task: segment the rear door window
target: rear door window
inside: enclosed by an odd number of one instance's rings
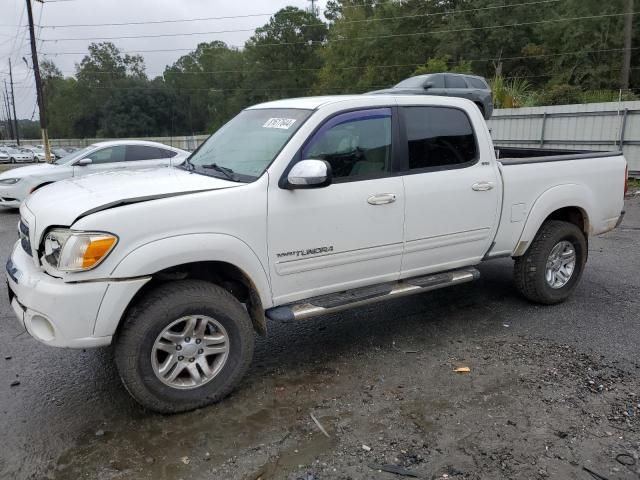
[[[446,107],[402,107],[408,147],[408,170],[417,170],[434,169],[438,170],[465,167],[476,163],[478,156],[478,151],[475,135],[470,121],[465,112],[458,109]]]
[[[477,78],[471,77],[466,77],[467,82],[471,87],[479,89],[488,89],[488,86],[481,80]]]
[[[156,147],[141,145],[127,145],[127,161],[132,161],[153,160],[162,158],[166,158],[166,154],[163,154],[164,150]]]
[[[456,75],[452,75],[448,74],[446,76],[446,88],[467,88],[466,81],[465,83],[464,77]]]

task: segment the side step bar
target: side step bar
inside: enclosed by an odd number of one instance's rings
[[[329,314],[347,309],[385,300],[439,289],[479,279],[480,273],[476,268],[466,268],[442,273],[410,278],[395,282],[387,283],[310,298],[301,303],[296,303],[275,307],[266,311],[266,315],[269,319],[280,321],[301,320],[321,315]]]

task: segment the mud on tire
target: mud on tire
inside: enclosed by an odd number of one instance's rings
[[[514,273],[515,286],[522,295],[533,302],[543,304],[557,304],[567,299],[576,287],[583,272],[587,257],[587,242],[584,234],[575,224],[557,220],[548,220],[541,226],[530,247],[523,256],[515,258]],[[575,252],[575,266],[569,279],[562,287],[553,288],[548,282],[546,277],[547,263],[554,247],[565,241],[572,245]]]
[[[145,408],[161,413],[174,413],[188,411],[220,400],[230,393],[248,370],[253,355],[254,337],[252,323],[244,306],[226,290],[209,282],[194,280],[183,280],[164,284],[145,294],[129,311],[115,341],[115,359],[117,368],[125,388]],[[158,340],[171,324],[182,318],[211,319],[224,331],[228,348],[224,361],[211,379],[200,385],[180,387],[171,386],[160,379],[152,359],[157,353]],[[184,344],[183,354],[192,346]],[[174,332],[169,330],[169,337]]]

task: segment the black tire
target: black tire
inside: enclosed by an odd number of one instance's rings
[[[17,161],[13,158],[10,158],[10,162],[11,164],[15,164],[16,162]]]
[[[183,280],[164,284],[147,293],[132,307],[118,333],[115,343],[115,357],[116,365],[125,388],[144,408],[161,413],[176,413],[192,410],[221,400],[233,390],[247,371],[252,359],[254,347],[254,334],[251,320],[244,306],[226,290],[209,282],[194,280]],[[205,315],[216,319],[226,330],[229,340],[229,353],[224,365],[217,375],[207,383],[191,389],[178,389],[165,384],[154,373],[151,360],[151,353],[155,340],[166,326],[187,315]]]
[[[516,287],[521,294],[532,302],[549,305],[562,302],[568,298],[576,287],[582,275],[587,257],[587,243],[584,233],[574,224],[556,220],[548,220],[540,228],[529,248],[523,256],[515,258],[514,273]],[[569,241],[574,247],[576,258],[575,267],[568,282],[560,288],[552,288],[547,282],[545,276],[547,261],[552,250],[560,241]]]

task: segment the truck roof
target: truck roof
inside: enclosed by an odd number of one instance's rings
[[[379,94],[371,95],[359,94],[357,95],[336,95],[326,96],[304,97],[277,100],[251,106],[247,109],[285,108],[315,110],[328,105],[338,103],[353,101],[361,101],[369,98],[374,105],[384,102],[384,99],[411,98],[418,104],[440,105],[464,107],[470,103],[470,100],[454,97],[447,97],[431,95]]]

